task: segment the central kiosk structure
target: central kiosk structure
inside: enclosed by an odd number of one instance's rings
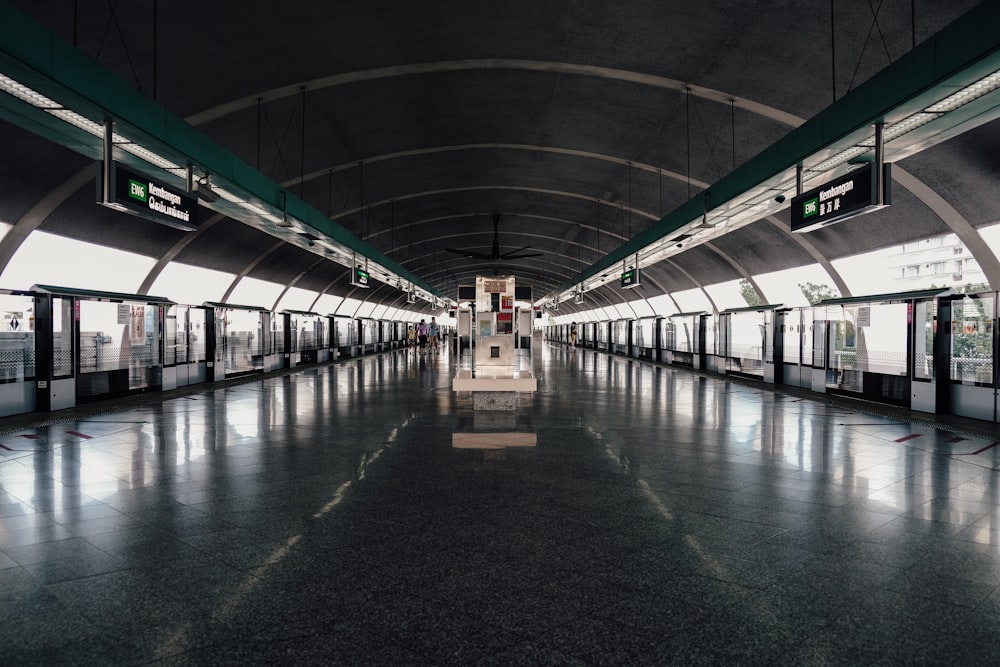
[[[515,280],[514,276],[496,277],[476,276],[475,300],[472,304],[468,319],[473,352],[472,368],[461,368],[453,381],[453,390],[473,392],[473,410],[514,411],[517,407],[519,392],[534,392],[537,388],[537,381],[530,368],[521,368],[524,357],[518,357],[516,325],[520,319],[515,300]]]

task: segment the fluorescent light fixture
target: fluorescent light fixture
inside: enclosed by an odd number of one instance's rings
[[[872,148],[867,146],[853,146],[846,149],[817,165],[803,169],[806,171],[816,174],[828,171],[833,168],[842,165],[859,156],[872,150]],[[873,134],[868,140],[873,141]]]
[[[28,87],[0,73],[0,90],[1,90],[38,108],[47,109],[60,109],[61,105]]]
[[[243,207],[248,210],[260,216],[265,216],[269,215],[268,212],[257,206],[251,203],[247,202],[243,202]]]
[[[931,106],[924,110],[932,113],[946,113],[954,110],[974,100],[1000,88],[1000,70],[999,70],[971,84]]]
[[[76,112],[68,109],[58,108],[56,109],[45,109],[48,113],[66,122],[95,136],[100,137],[104,137],[104,126],[88,119]]]
[[[131,141],[117,133],[113,133],[112,140],[116,147],[138,157],[151,164],[166,170],[178,170],[183,168],[142,146]],[[104,137],[104,125],[91,120],[72,110],[60,108],[54,109],[44,109],[47,113],[94,136]]]
[[[232,203],[241,204],[246,203],[246,198],[237,195],[217,185],[213,185],[213,190],[223,199]]]
[[[72,110],[64,108],[60,104],[7,76],[0,74],[0,89],[34,106],[67,123],[85,131],[96,137],[103,137],[105,132],[103,124],[91,120]],[[112,138],[114,143],[122,149],[158,167],[165,169],[181,169],[177,165],[154,152],[115,133]]]
[[[310,228],[284,213],[279,217],[250,202],[244,197],[216,185],[209,185],[207,176],[199,184],[201,198],[213,203],[221,198],[281,227],[292,228],[307,238],[311,246],[317,242],[324,247],[325,254],[351,258],[353,263],[353,254],[341,248],[333,246],[310,232]],[[105,125],[89,119],[75,111],[63,107],[58,103],[4,74],[0,74],[0,90],[98,138],[105,138]],[[121,150],[129,153],[180,178],[186,178],[188,169],[113,131],[112,143]],[[397,278],[385,268],[376,264],[371,267],[373,272],[379,269],[389,283]],[[411,287],[409,297],[417,295],[426,300],[434,298],[428,293],[415,290]]]
[[[940,114],[920,112],[907,117],[902,120],[891,124],[884,128],[883,133],[883,140],[887,142],[900,136],[924,124],[940,117]]]
[[[123,150],[152,164],[165,170],[174,170],[182,168],[173,162],[166,159],[154,152],[140,145],[133,142],[125,142],[116,145]]]

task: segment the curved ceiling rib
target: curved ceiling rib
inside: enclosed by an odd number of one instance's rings
[[[315,312],[316,307],[321,299],[330,292],[331,289],[337,284],[338,280],[335,279],[328,282],[321,290],[317,290],[316,296],[307,310]]]
[[[226,218],[221,214],[214,214],[201,224],[198,229],[183,236],[180,240],[161,255],[142,281],[138,290],[138,294],[148,294],[156,280],[166,267],[172,261],[187,247],[206,231]]]
[[[702,245],[707,249],[714,253],[735,269],[741,276],[745,280],[750,284],[758,296],[767,303],[766,297],[752,275],[748,272],[737,262],[729,255],[710,242],[707,242]]]
[[[276,298],[275,301],[270,310],[275,311],[283,298],[306,274],[317,266],[323,263],[325,259],[321,257],[304,268],[290,280]]]
[[[0,241],[0,275],[4,272],[14,255],[31,233],[40,227],[51,214],[72,195],[94,178],[94,167],[88,165],[50,191],[30,208],[28,212],[20,218]]]
[[[241,281],[257,266],[265,259],[281,248],[285,242],[280,240],[266,249],[250,261],[245,266],[234,278],[220,299],[221,302],[226,303]]]
[[[986,274],[991,285],[1000,285],[1000,264],[978,234],[971,236],[973,243],[968,242],[970,225],[935,191],[897,165],[893,174],[893,181],[910,192],[930,209],[963,240]],[[529,144],[467,144],[463,145],[441,146],[381,155],[365,159],[365,163],[376,162],[435,153],[493,148],[560,154],[614,163],[667,177],[680,182],[690,182],[692,186],[701,189],[709,187],[709,183],[651,165],[605,154]],[[788,225],[772,215],[767,218],[788,238],[801,247],[824,268],[842,295],[848,297],[851,293],[846,283],[830,263],[804,235],[792,233]],[[331,170],[338,171],[356,168],[358,163],[351,162],[308,174],[305,178],[293,179],[284,185],[288,186],[328,175]],[[730,263],[744,276],[750,275],[745,268],[729,258]],[[330,219],[359,213],[364,207],[356,207]],[[793,126],[801,125],[806,119],[788,115]],[[607,229],[601,232],[623,239],[627,238]],[[619,203],[603,201],[599,203],[618,209]],[[425,221],[430,222],[457,216],[444,216]],[[384,205],[394,200],[372,203],[371,206]],[[653,214],[643,213],[644,218],[656,219]],[[381,230],[372,236],[390,233],[386,230]],[[584,224],[591,231],[595,226]],[[419,222],[403,224],[416,226]],[[986,268],[996,268],[995,273]],[[440,190],[429,194],[441,194]]]
[[[894,180],[904,186],[937,215],[948,228],[956,234],[973,256],[986,277],[991,287],[996,288],[1000,285],[1000,263],[997,256],[974,227],[952,206],[938,193],[903,168],[894,165]]]
[[[550,146],[504,143],[482,143],[457,145],[435,146],[383,154],[312,171],[301,176],[292,178],[282,182],[283,187],[290,187],[327,177],[331,174],[358,168],[362,163],[366,165],[400,159],[426,156],[450,152],[490,150],[504,150],[534,152],[589,159],[616,164],[667,177],[678,182],[689,183],[703,188],[709,185],[680,173],[648,164],[602,153]]]
[[[427,277],[434,277],[443,275],[453,277],[456,285],[463,275],[474,275],[484,272],[502,271],[506,273],[514,272],[518,265],[505,264],[502,268],[486,265],[469,268],[457,271],[453,269],[443,269],[429,273]],[[522,273],[518,274],[524,279],[529,276],[541,283],[557,285],[558,283],[553,280],[553,276],[557,275],[565,280],[574,275],[550,266],[544,272],[537,268],[531,267],[522,268]]]
[[[489,58],[400,65],[345,73],[303,81],[242,98],[190,115],[186,119],[192,126],[220,119],[230,114],[255,107],[260,103],[300,95],[304,89],[312,91],[343,85],[388,78],[435,73],[493,69],[534,71],[562,75],[572,75],[602,78],[688,93],[697,97],[750,112],[795,127],[803,121],[794,115],[751,100],[706,87],[694,85],[670,78],[628,70],[600,66],[561,62],[498,58]]]
[[[786,233],[789,233],[790,238],[806,251],[826,272],[843,297],[851,296],[851,292],[846,282],[843,277],[833,266],[831,261],[825,256],[802,234],[791,234],[787,223],[772,215],[764,218],[769,222],[776,227]]]
[[[653,221],[658,221],[659,217],[636,208],[584,194],[560,190],[496,184],[427,190],[400,195],[390,199],[375,201],[356,207],[342,211],[330,217],[330,220],[335,222],[343,218],[370,210],[374,208],[417,198],[450,194],[483,191],[508,191],[557,196],[588,201],[605,205],[639,215]]]
[[[402,229],[408,229],[420,227],[424,225],[453,220],[472,218],[479,215],[488,215],[488,213],[460,213],[452,215],[421,219],[403,223],[393,229],[382,229],[367,234],[366,241],[385,235],[389,235]],[[577,225],[588,231],[599,232],[604,235],[625,241],[626,237],[609,229],[600,228],[595,225],[573,221],[563,218],[539,215],[531,213],[517,213],[515,217],[558,223],[556,224]],[[438,240],[456,237],[456,234],[446,236],[434,236]]]
[[[671,259],[667,259],[663,261],[669,264],[686,277],[704,294],[709,303],[712,307],[714,313],[720,312],[713,298],[707,291],[702,283],[696,279],[688,272]]]
[[[433,117],[427,117],[430,122],[421,124],[421,134],[405,125],[399,126],[397,134],[377,138],[363,135],[369,126],[361,124],[362,134],[352,133],[349,140],[343,140],[345,152],[334,151],[329,154],[358,155],[374,154],[376,156],[308,172],[304,156],[300,176],[286,180],[278,186],[289,189],[289,186],[302,185],[337,172],[357,168],[362,163],[389,163],[389,167],[405,167],[403,163],[391,164],[392,161],[455,152],[456,151],[501,150],[524,152],[524,156],[502,156],[500,162],[504,163],[482,180],[489,183],[500,183],[506,180],[499,167],[530,165],[533,161],[541,164],[538,173],[544,174],[543,178],[523,181],[512,177],[508,182],[528,184],[539,187],[481,185],[476,187],[456,188],[450,186],[463,184],[462,181],[438,177],[437,180],[431,180],[437,174],[447,172],[428,169],[428,177],[424,182],[414,179],[412,191],[399,197],[384,196],[392,193],[391,187],[379,193],[378,201],[346,210],[337,216],[357,215],[360,211],[370,214],[373,208],[388,203],[408,202],[403,208],[416,219],[408,220],[404,217],[400,227],[423,237],[420,266],[433,268],[436,263],[449,267],[448,263],[437,262],[439,255],[429,252],[431,244],[465,236],[465,233],[455,233],[461,227],[460,216],[436,215],[430,210],[437,203],[432,201],[419,201],[419,197],[427,195],[441,195],[441,213],[448,212],[448,205],[456,208],[466,205],[459,193],[472,193],[467,198],[471,202],[476,192],[502,190],[505,193],[524,193],[523,196],[508,196],[508,202],[532,201],[531,194],[544,195],[536,198],[540,203],[536,208],[542,213],[551,213],[546,207],[566,210],[569,214],[562,219],[556,210],[555,215],[534,215],[517,211],[517,214],[529,219],[514,232],[533,239],[544,239],[553,260],[551,267],[530,266],[528,263],[519,268],[537,277],[538,282],[553,280],[569,271],[571,275],[582,275],[576,264],[582,261],[575,251],[586,248],[589,254],[594,248],[603,249],[599,237],[596,243],[593,241],[594,225],[590,224],[581,229],[589,238],[568,235],[560,240],[560,225],[580,225],[582,223],[572,218],[587,216],[581,215],[584,205],[569,202],[566,199],[596,203],[600,211],[600,204],[619,210],[624,221],[624,212],[627,210],[630,224],[633,214],[641,219],[641,227],[647,220],[663,221],[662,210],[654,214],[645,211],[656,208],[644,194],[633,205],[631,188],[634,169],[655,176],[644,176],[643,180],[653,182],[659,179],[662,206],[663,176],[671,181],[672,193],[667,197],[671,203],[665,210],[675,210],[679,189],[675,183],[684,183],[704,191],[711,187],[713,196],[719,197],[724,188],[711,186],[690,177],[690,162],[687,175],[678,173],[677,165],[683,162],[677,158],[679,152],[665,150],[658,143],[640,145],[609,135],[598,142],[582,127],[573,127],[571,114],[560,122],[565,121],[565,128],[556,129],[546,114],[564,113],[564,107],[552,104],[554,97],[531,96],[530,101],[538,103],[538,106],[530,109],[525,105],[524,118],[546,119],[530,127],[514,123],[507,118],[503,127],[514,131],[502,133],[466,132],[466,133],[451,133],[449,127],[435,128]],[[559,91],[559,84],[571,81],[579,89],[607,91],[610,85],[597,80],[618,82],[626,85],[615,87],[615,90],[628,91],[630,95],[645,95],[656,91],[643,89],[644,88],[672,91],[678,94],[661,94],[657,99],[667,100],[691,100],[693,98],[711,101],[714,104],[702,105],[721,117],[723,110],[714,105],[724,106],[728,111],[743,110],[749,113],[744,118],[769,131],[774,130],[774,122],[788,127],[800,127],[805,119],[780,109],[788,108],[800,111],[815,111],[815,104],[797,101],[788,95],[777,94],[777,87],[771,88],[766,85],[754,86],[750,71],[741,84],[725,84],[734,80],[727,75],[732,73],[732,65],[721,64],[713,68],[690,69],[672,61],[668,66],[654,59],[616,59],[608,57],[611,54],[596,52],[593,56],[579,49],[560,49],[557,59],[545,59],[546,52],[538,48],[518,49],[513,45],[509,51],[501,51],[510,55],[541,55],[538,59],[510,57],[510,58],[475,58],[445,60],[439,57],[442,54],[496,54],[495,46],[477,50],[467,49],[414,50],[414,45],[403,46],[385,53],[380,61],[364,56],[344,60],[338,62],[350,63],[344,67],[354,71],[325,75],[324,62],[316,62],[314,67],[301,69],[281,68],[282,60],[275,61],[275,70],[266,77],[234,76],[227,86],[219,86],[213,91],[192,88],[190,92],[178,86],[172,92],[189,110],[208,106],[215,94],[215,100],[265,86],[267,93],[237,98],[187,116],[188,123],[194,127],[211,121],[225,120],[231,114],[285,98],[291,100],[302,96],[302,146],[305,155],[305,97],[303,91],[308,90],[310,94],[324,89],[335,89],[337,87],[379,81],[387,82],[368,86],[362,90],[379,94],[404,96],[421,92],[419,88],[430,80],[422,81],[418,77],[436,73],[466,73],[460,77],[462,83],[495,83],[497,80],[517,81],[521,78],[504,72],[477,77],[476,72],[503,70],[516,74],[517,72],[536,73],[526,77],[543,91],[545,86],[551,86],[555,93]],[[914,199],[924,203],[928,211],[944,223],[938,227],[954,230],[972,252],[992,284],[1000,283],[1000,261],[976,231],[974,225],[964,218],[940,195],[958,196],[935,181],[935,187],[940,187],[940,194],[912,176],[912,174],[897,168],[896,182],[914,194]],[[38,229],[47,219],[54,218],[51,227],[57,233],[66,223],[58,218],[66,216],[50,215],[59,205],[59,198],[64,200],[86,184],[93,169],[83,182],[73,188],[67,185],[70,181],[50,191],[33,206],[27,215],[21,217],[6,238],[0,241],[0,272],[34,228]],[[142,289],[149,289],[169,263],[178,257],[192,242],[205,237],[202,235],[204,228],[183,236],[178,240],[165,235],[163,242],[122,243],[122,247],[155,248],[155,254],[161,255],[142,283]],[[833,268],[831,262],[817,251],[817,246],[807,235],[790,233],[789,226],[773,216],[761,216],[781,231],[786,243],[783,249],[788,250],[794,245],[804,249],[808,255],[821,264],[844,295],[848,288]],[[346,286],[346,276],[328,282],[326,275],[320,275],[319,270],[312,273],[308,269],[295,278],[295,282],[284,285],[286,292],[295,283],[315,288],[320,283],[329,285],[317,296],[317,301],[328,289]],[[724,84],[715,88],[695,86],[680,79],[647,74],[642,71],[669,71],[670,73],[704,72],[703,81]],[[625,191],[624,170],[618,175],[617,170],[583,162],[590,159],[629,168],[629,207],[623,207],[619,202]],[[708,251],[716,253],[741,276],[750,278],[749,272],[734,257],[740,255],[736,252],[732,256],[720,251],[716,244],[709,244]],[[614,246],[621,239],[628,240],[625,234],[611,231],[618,228],[617,215],[608,227],[596,224],[596,231],[609,239],[610,245]],[[112,96],[109,102],[107,96],[94,94],[90,101],[97,104],[108,103],[107,109],[115,109],[127,123],[130,109],[126,106],[115,107],[117,97]],[[706,144],[712,144],[697,148],[695,157],[714,161],[713,154],[716,144],[707,141],[709,123],[703,123],[702,129],[706,135]],[[233,137],[233,156],[240,150],[246,156],[252,140],[249,137]],[[723,89],[733,89],[776,103],[773,107],[748,99],[724,93]],[[272,233],[259,227],[253,232],[246,232],[243,241],[253,241],[255,249],[246,254],[257,254],[263,243],[252,235],[257,232]],[[277,249],[285,243],[296,246],[296,235],[288,230],[278,230],[278,236],[284,239],[273,246]],[[261,258],[247,262],[246,257],[239,257],[238,264],[247,263],[241,271],[241,278],[254,272]],[[624,98],[616,101],[628,119],[628,114],[638,98]],[[386,235],[397,229],[390,230],[383,227],[371,235],[365,235],[366,242],[374,238],[384,242],[388,240]],[[355,91],[334,90],[325,97],[335,103],[346,99],[342,94]],[[839,255],[851,252],[850,243],[829,244]],[[515,140],[508,143],[475,143],[478,138],[505,138]],[[627,68],[597,66],[580,62],[628,63]],[[290,80],[291,76],[305,77],[308,80],[277,87],[270,87],[279,82]],[[433,160],[421,161],[419,166],[437,167],[451,156],[446,156],[437,162]],[[674,171],[648,164],[650,154],[653,160],[674,166]],[[150,137],[161,144],[170,137],[151,130]],[[442,225],[439,229],[431,225],[431,219],[457,221],[451,225]],[[321,215],[308,223],[319,229],[328,222]],[[289,255],[295,262],[310,263],[310,255],[300,258],[294,252]],[[647,163],[639,163],[619,155],[645,156]],[[651,132],[659,132],[666,126],[649,120]],[[382,244],[391,246],[394,258],[402,255],[395,249],[399,236],[392,242]],[[425,141],[434,145],[395,151],[400,146],[412,147]],[[675,140],[663,146],[683,149],[683,141]],[[183,74],[185,62],[176,62],[176,73]],[[711,35],[706,35],[703,40],[691,38],[693,44],[707,43]],[[333,142],[338,142],[339,128],[335,128],[330,135]],[[700,276],[704,284],[711,284],[711,277],[699,274],[697,271],[691,270]],[[435,79],[446,80],[449,86],[457,81],[455,77],[438,77]],[[391,184],[403,183],[405,179],[397,174],[395,180],[384,181]],[[278,282],[284,282],[288,274],[276,271]],[[182,152],[185,146],[184,139],[179,139],[175,147]],[[736,165],[736,135],[733,134],[734,167]],[[774,253],[781,253],[783,243],[775,243]],[[459,85],[453,92],[464,93],[469,89]],[[546,154],[568,159],[550,159],[542,162]],[[366,300],[371,300],[376,290],[366,291]],[[384,67],[369,67],[374,64],[401,63]],[[588,127],[594,127],[595,118],[587,117]],[[364,109],[373,109],[369,104],[378,99],[366,100]],[[666,111],[674,114],[666,117],[677,120],[676,109]],[[651,274],[648,290],[657,285]],[[378,122],[374,115],[358,119]],[[488,109],[480,112],[484,118],[490,119]],[[660,276],[664,282],[670,283],[665,271]],[[468,236],[473,239],[478,233],[469,229]],[[153,108],[158,103],[152,102],[149,111],[152,113],[158,110]],[[233,227],[236,233],[244,234],[237,224]],[[312,267],[322,264],[322,254]],[[665,267],[674,267],[676,262],[667,262]],[[262,267],[259,270],[262,276],[269,272]],[[518,139],[532,139],[524,143],[516,143]],[[310,154],[310,163],[319,162]],[[192,249],[192,257],[202,248]],[[85,97],[86,86],[79,89],[85,92],[78,94]],[[55,78],[57,85],[68,85]],[[438,278],[440,270],[430,274]],[[213,225],[221,218],[212,217]],[[914,47],[913,50],[923,52],[927,50]],[[335,107],[327,107],[325,110],[330,113]],[[253,247],[249,242],[240,247]],[[621,295],[616,293],[611,299],[617,299]],[[706,200],[713,200],[706,191]],[[775,234],[770,234],[772,241],[776,241]],[[311,99],[323,99],[323,96],[311,97]],[[164,106],[159,110],[169,114]],[[678,120],[675,128],[684,124]],[[234,290],[237,280],[229,287]],[[275,184],[267,177],[269,186]],[[37,50],[44,57],[44,49]],[[299,197],[302,197],[302,188],[299,189]],[[661,229],[651,230],[661,234]],[[609,261],[618,256],[608,256]],[[709,171],[700,172],[704,177]],[[340,228],[341,226],[331,225],[331,228]],[[461,273],[450,270],[449,274]],[[932,227],[925,223],[924,229]],[[604,34],[598,29],[595,34]],[[732,115],[735,129],[735,114]],[[328,215],[331,207],[325,208]],[[633,236],[630,227],[628,236]],[[655,111],[660,112],[659,103]],[[186,154],[197,155],[197,151]],[[617,194],[608,195],[607,191]],[[349,114],[345,118],[355,117]],[[394,173],[388,168],[387,173]]]

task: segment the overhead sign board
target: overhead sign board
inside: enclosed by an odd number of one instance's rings
[[[351,284],[356,287],[367,288],[369,287],[369,280],[370,276],[368,271],[362,266],[359,265],[353,270]]]
[[[633,288],[639,286],[640,283],[639,272],[638,268],[633,268],[625,271],[621,274],[621,288],[626,289]]]
[[[103,170],[99,168],[98,187],[98,203],[128,213],[162,224],[187,231],[196,230],[198,223],[198,203],[195,197],[181,189],[127,168],[114,161],[111,166],[110,190],[108,201],[104,201],[102,192]]]
[[[890,164],[884,165],[884,189],[883,204],[878,204],[876,177],[876,171],[871,162],[841,177],[793,198],[791,206],[791,232],[808,232],[890,205]]]

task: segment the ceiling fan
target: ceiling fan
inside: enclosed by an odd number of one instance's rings
[[[471,259],[477,259],[494,261],[501,260],[521,259],[531,257],[541,256],[543,253],[537,253],[517,254],[531,247],[532,246],[526,246],[504,253],[500,253],[499,236],[498,228],[500,217],[500,213],[494,212],[492,216],[494,228],[494,236],[492,244],[492,249],[490,253],[485,253],[476,251],[450,248],[445,248],[446,251],[458,254]]]

